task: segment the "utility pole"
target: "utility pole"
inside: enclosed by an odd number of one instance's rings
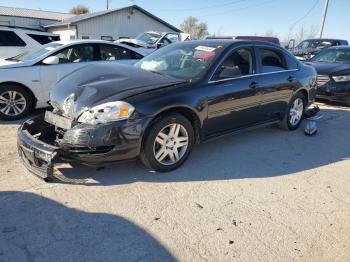
[[[323,15],[321,21],[320,29],[319,34],[319,38],[322,38],[324,29],[324,26],[327,14],[329,4],[329,0],[325,0],[324,9],[323,11]]]
[[[107,11],[109,8],[109,0],[105,0],[107,1]]]

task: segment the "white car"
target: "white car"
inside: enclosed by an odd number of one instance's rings
[[[92,63],[111,62],[115,61],[121,63],[133,64],[138,60],[146,56],[141,51],[132,47],[101,40],[78,40],[65,42],[60,41],[47,44],[35,51],[29,53],[25,53],[9,59],[0,60],[0,118],[4,120],[14,120],[21,119],[35,108],[43,108],[48,107],[49,94],[51,89],[61,78],[78,69]]]
[[[34,50],[40,47],[45,44],[55,41],[60,41],[60,36],[41,31],[35,30],[16,28],[8,27],[4,27],[0,26],[0,59],[9,58],[20,54],[24,52],[29,52]]]
[[[185,33],[166,32],[148,31],[139,35],[134,39],[130,39],[126,38],[117,40],[116,43],[120,43],[141,49],[149,54],[160,48],[173,43],[178,42],[186,41],[191,39],[190,35]]]

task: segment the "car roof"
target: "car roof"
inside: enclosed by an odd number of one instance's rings
[[[0,30],[9,31],[15,32],[14,31],[27,33],[34,34],[43,35],[52,36],[56,36],[58,35],[49,32],[33,29],[28,28],[14,27],[0,26]]]
[[[318,40],[331,41],[347,41],[343,39],[328,38],[311,38],[309,39],[305,39],[304,41]]]
[[[220,45],[226,47],[232,46],[238,44],[257,45],[262,45],[274,47],[281,47],[280,45],[270,42],[265,41],[253,40],[249,40],[241,39],[243,40],[237,39],[234,40],[230,39],[208,39],[204,40],[194,40],[182,42],[180,42],[185,44],[187,43],[191,43],[195,42],[199,44],[197,45],[204,45],[208,44],[213,45]]]

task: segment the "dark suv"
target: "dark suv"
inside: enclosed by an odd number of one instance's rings
[[[294,47],[290,50],[295,56],[300,58],[300,60],[306,60],[311,58],[318,53],[323,50],[330,47],[335,46],[348,45],[348,43],[346,40],[334,39],[307,39],[298,44],[294,49]]]

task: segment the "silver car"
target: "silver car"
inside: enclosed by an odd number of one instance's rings
[[[78,40],[76,41],[63,41],[53,42],[45,45],[35,51],[29,53],[25,53],[11,58],[0,60],[0,118],[4,120],[16,120],[24,117],[35,108],[43,108],[48,106],[49,94],[54,85],[63,77],[72,72],[91,63],[108,63],[115,62],[133,64],[147,54],[141,50],[126,45],[99,40]]]

